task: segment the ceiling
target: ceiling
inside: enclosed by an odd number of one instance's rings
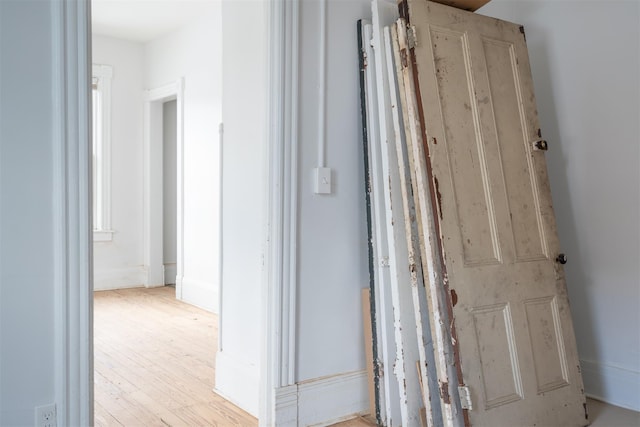
[[[92,0],[92,18],[93,34],[108,36],[132,41],[145,43],[160,37],[177,29],[212,9],[219,0]]]

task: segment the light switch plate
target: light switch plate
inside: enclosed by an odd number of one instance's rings
[[[316,194],[330,194],[332,189],[332,173],[331,168],[324,167],[314,168],[315,184],[315,188],[314,190]]]

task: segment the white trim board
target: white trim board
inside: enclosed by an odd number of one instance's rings
[[[580,360],[580,362],[586,395],[595,399],[617,406],[636,411],[640,411],[640,372],[605,364],[600,362],[584,360]]]
[[[371,219],[371,230],[374,265],[375,302],[376,307],[374,320],[378,337],[378,358],[380,359],[382,371],[379,383],[379,401],[380,417],[383,423],[392,427],[399,426],[403,417],[406,413],[406,394],[401,392],[404,379],[404,369],[395,370],[397,346],[395,333],[394,310],[392,304],[391,290],[394,285],[396,269],[391,273],[390,264],[395,264],[395,252],[393,248],[395,241],[389,241],[385,232],[386,221],[385,200],[383,189],[388,182],[383,175],[380,154],[380,132],[377,108],[371,108],[377,103],[374,78],[372,74],[373,67],[366,67],[364,80],[367,103],[365,111],[367,126],[367,154],[369,167],[367,179],[370,183]],[[371,43],[373,35],[372,24],[362,20],[362,39],[364,52],[368,58],[374,58]]]
[[[147,276],[147,270],[142,266],[136,266],[138,267],[106,269],[95,270],[94,278],[94,290],[99,291],[130,288],[140,287],[144,287]]]
[[[277,389],[295,384],[296,358],[296,346],[297,226],[297,194],[298,172],[297,166],[298,86],[299,62],[298,58],[299,22],[299,0],[279,0],[269,2],[268,17],[268,106],[267,110],[268,138],[266,158],[267,165],[266,196],[265,252],[264,287],[263,339],[261,346],[260,426],[276,426],[275,414]]]
[[[164,263],[163,268],[163,274],[164,280],[163,280],[165,285],[170,284],[175,284],[176,280],[177,272],[176,267],[177,269],[176,263]]]
[[[218,287],[213,283],[182,276],[181,284],[182,293],[178,298],[177,285],[176,283],[176,297],[183,302],[196,306],[210,312],[217,313],[218,305]]]
[[[277,390],[275,425],[282,427],[311,426],[326,426],[369,413],[368,377],[365,370],[350,372],[308,380],[295,385],[284,387]]]
[[[53,355],[57,425],[93,425],[93,326],[92,322],[93,292],[91,209],[91,134],[90,101],[91,64],[90,5],[89,0],[50,1],[51,13],[51,41],[53,68],[51,84],[53,89],[52,122],[54,127],[53,142],[53,192],[54,214],[51,224],[54,231],[55,275],[53,279],[55,290],[54,354]]]
[[[215,372],[216,374],[214,392],[256,417],[259,415],[259,401],[258,396],[260,392],[260,372],[259,367],[239,359],[234,355],[228,356],[227,353],[218,351],[216,357],[216,365]],[[247,405],[247,402],[254,403],[254,405]],[[250,398],[246,396],[255,396]]]

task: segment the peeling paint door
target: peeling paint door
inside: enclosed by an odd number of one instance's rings
[[[562,263],[566,261],[560,253],[545,161],[546,145],[541,139],[524,31],[517,25],[422,0],[408,0],[401,12],[414,29],[415,45],[413,51],[417,76],[417,93],[426,144],[425,150],[431,169],[430,191],[434,195],[436,228],[439,232],[448,302],[453,314],[454,344],[461,370],[461,383],[469,389],[471,407],[466,421],[472,425],[542,425],[583,426],[587,424],[584,406],[585,400]]]

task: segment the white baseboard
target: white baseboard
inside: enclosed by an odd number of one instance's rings
[[[583,379],[585,388],[585,392],[588,396],[607,403],[636,411],[640,411],[640,372],[613,366],[594,361],[580,360]]]
[[[226,352],[217,352],[216,357],[215,380],[214,392],[256,417],[259,417],[259,408],[260,378],[258,366],[249,363],[234,355],[230,355]]]
[[[142,266],[138,266],[140,267],[105,269],[96,268],[94,271],[94,291],[120,289],[139,287],[144,287],[147,277],[146,269]]]
[[[176,296],[179,300],[217,314],[218,308],[218,290],[215,283],[198,280],[183,276],[182,278],[176,277]]]
[[[281,427],[298,427],[298,384],[282,387],[275,389],[275,414],[274,425]]]
[[[168,263],[163,265],[164,271],[163,275],[164,277],[164,283],[165,285],[170,284],[176,284],[176,282],[177,268],[176,263]]]
[[[356,371],[304,381],[298,384],[276,390],[276,425],[285,427],[312,426],[318,427],[329,425],[368,413],[369,408],[368,384],[366,371]]]

